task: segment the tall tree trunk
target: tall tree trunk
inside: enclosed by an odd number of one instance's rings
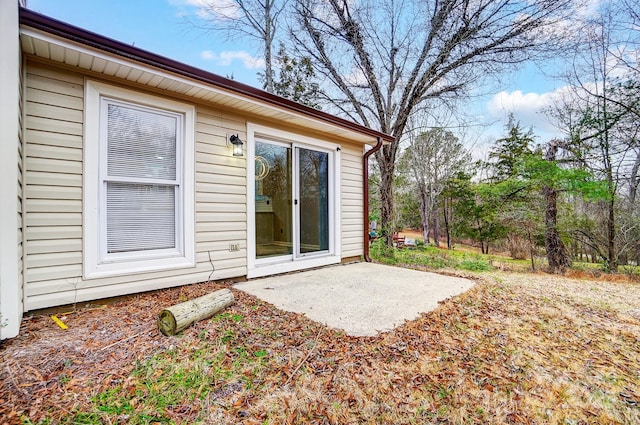
[[[264,12],[265,18],[264,35],[263,39],[264,43],[265,67],[265,90],[270,93],[274,93],[274,81],[272,57],[273,33],[273,19],[271,9],[273,5],[273,1],[267,0],[264,4]]]
[[[395,164],[395,158],[397,150],[397,142],[390,145],[386,145],[379,151],[374,154],[379,167],[381,176],[380,187],[380,193],[381,213],[380,215],[383,232],[386,238],[387,246],[392,247],[393,245],[392,234],[396,229],[393,228],[394,224],[394,211],[393,184]]]
[[[532,271],[536,271],[535,265],[534,254],[535,254],[534,249],[534,245],[530,227],[529,229],[528,227],[527,232],[528,240],[530,252],[530,256],[531,262]]]
[[[613,194],[608,204],[607,232],[608,234],[608,267],[610,272],[617,272],[618,268],[617,256],[615,242],[615,202]]]
[[[443,203],[443,214],[445,229],[447,244],[447,249],[451,250],[452,249],[451,242],[451,238],[450,234],[448,210],[449,209],[448,205],[449,205],[448,199],[445,198],[444,202]]]
[[[542,192],[545,198],[545,245],[547,258],[549,266],[549,271],[553,273],[562,272],[567,268],[571,266],[571,260],[565,245],[560,237],[557,227],[557,190],[550,185],[543,185]],[[558,141],[553,140],[549,144],[547,151],[545,155],[545,160],[551,162],[555,161],[559,146]]]
[[[615,219],[616,186],[613,173],[611,157],[609,152],[608,133],[605,133],[604,136],[608,142],[605,145],[605,165],[607,173],[607,186],[610,198],[607,204],[607,221],[606,225],[607,235],[607,265],[608,271],[614,273],[618,270],[616,246],[615,241],[616,236]]]
[[[608,107],[607,97],[605,96],[602,101],[602,112],[605,119],[605,130],[602,135],[603,161],[605,167],[607,179],[607,187],[610,198],[608,204],[608,212],[606,228],[607,232],[607,266],[609,272],[617,272],[618,267],[617,262],[617,257],[615,241],[616,232],[615,225],[615,209],[616,187],[614,179],[612,157],[611,153],[612,149],[608,129],[610,125],[607,119]]]
[[[544,186],[542,190],[545,200],[545,245],[547,258],[549,266],[549,271],[553,273],[559,272],[563,273],[566,268],[571,266],[571,260],[565,245],[560,237],[557,227],[557,191],[549,186]]]
[[[270,93],[274,93],[274,82],[273,73],[272,58],[271,45],[265,42],[265,90]]]
[[[427,245],[429,244],[429,217],[428,210],[427,197],[425,191],[422,187],[419,186],[421,203],[420,208],[421,219],[422,223],[423,231],[424,244]]]
[[[630,173],[629,182],[629,201],[632,208],[636,201],[639,185],[640,187],[640,153],[638,153],[635,161]]]
[[[381,172],[380,196],[381,214],[380,216],[383,235],[385,236],[387,245],[389,246],[393,246],[392,234],[396,230],[392,228],[393,224],[393,189],[392,187],[393,173],[387,173]]]
[[[439,235],[440,231],[439,226],[438,202],[436,199],[433,204],[432,210],[433,222],[433,226],[434,244],[438,249],[439,247]]]

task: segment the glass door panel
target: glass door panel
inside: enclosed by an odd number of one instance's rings
[[[293,255],[292,166],[291,148],[277,144],[261,142],[256,142],[255,155],[255,189],[256,259],[288,255]]]
[[[297,255],[302,256],[306,254],[329,250],[329,153],[297,147],[296,151],[297,167],[297,194],[298,204],[297,213],[299,240]]]

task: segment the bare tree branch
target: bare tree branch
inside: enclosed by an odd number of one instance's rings
[[[227,39],[235,39],[241,36],[255,40],[259,43],[260,50],[264,55],[265,65],[264,84],[267,91],[274,93],[274,62],[273,53],[281,15],[286,11],[288,0],[229,0],[225,3],[213,2],[205,3],[200,10],[199,17],[196,21],[189,21],[194,27],[208,31],[220,32],[226,35]]]
[[[557,48],[565,27],[561,24],[570,17],[574,0],[414,0],[295,0],[298,19],[293,35],[300,53],[312,57],[319,73],[327,77],[327,97],[337,109],[350,117],[357,117],[359,122],[398,137],[395,143],[385,147],[375,155],[381,172],[381,189],[384,193],[382,221],[383,226],[390,223],[393,211],[391,185],[399,145],[410,115],[418,109],[467,93],[472,86],[536,55]]]

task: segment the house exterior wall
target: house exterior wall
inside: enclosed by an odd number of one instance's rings
[[[348,145],[343,145],[342,150],[341,173],[341,195],[342,199],[341,208],[341,216],[342,258],[357,257],[363,255],[363,190],[362,186],[363,164],[362,158],[363,154],[363,150],[361,146]]]
[[[195,144],[195,227],[196,267],[100,278],[83,279],[83,150],[85,75],[36,61],[28,61],[26,66],[25,163],[25,311],[34,309],[187,284],[209,280],[246,276],[247,272],[247,212],[246,159],[232,156],[226,143],[227,133],[239,134],[245,140],[247,117],[196,103]],[[341,189],[346,199],[342,207],[342,257],[362,255],[362,223],[360,218],[362,207],[362,147],[355,145],[343,145],[341,171],[343,175]],[[239,251],[229,251],[230,243],[239,245]],[[144,86],[134,90],[145,91]]]

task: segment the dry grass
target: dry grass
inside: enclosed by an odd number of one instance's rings
[[[436,310],[374,339],[349,337],[297,315],[280,311],[246,294],[234,291],[238,302],[223,315],[194,325],[177,338],[163,338],[154,330],[154,316],[162,306],[186,296],[192,297],[219,287],[212,284],[142,295],[99,311],[80,312],[67,318],[71,333],[64,333],[45,317],[27,320],[21,337],[4,343],[0,350],[0,417],[37,421],[47,418],[53,423],[71,423],[84,417],[87,423],[197,423],[293,424],[298,423],[357,424],[406,424],[419,423],[476,424],[640,424],[640,285],[629,283],[577,280],[540,274],[510,274],[499,272],[483,274],[482,281],[467,293],[445,302]],[[182,370],[197,371],[193,386],[183,386],[170,379]],[[172,392],[172,402],[162,404],[157,394]],[[127,342],[108,346],[131,335],[138,335]]]

